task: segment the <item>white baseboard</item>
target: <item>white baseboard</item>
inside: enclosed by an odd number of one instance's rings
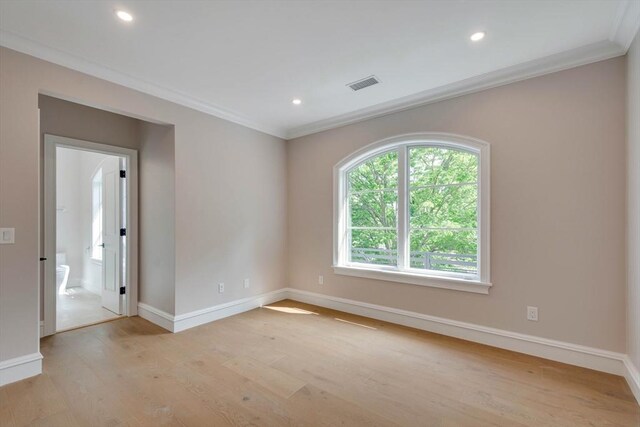
[[[626,370],[625,371],[625,377],[630,388],[635,397],[640,405],[640,372],[636,366],[632,363],[631,359],[627,356],[625,356],[624,362]]]
[[[139,316],[171,332],[179,332],[220,319],[245,312],[268,304],[288,298],[287,289],[286,288],[263,294],[245,298],[238,300],[175,316],[143,303],[138,303]]]
[[[138,305],[138,315],[143,318],[169,331],[174,332],[174,328],[175,316],[164,311],[156,308],[152,306],[139,302]]]
[[[252,310],[261,306],[285,299],[287,298],[287,289],[281,289],[275,291],[222,304],[176,316],[175,315],[174,331],[177,332],[237,314]]]
[[[618,375],[624,375],[624,354],[508,331],[418,313],[315,293],[289,288],[288,293],[290,298],[294,300],[372,318],[440,334],[526,354]]]
[[[0,362],[0,386],[8,384],[41,374],[42,372],[42,355],[38,352]]]
[[[223,318],[251,310],[260,306],[285,299],[289,299],[349,313],[363,316],[500,348],[625,377],[638,401],[640,402],[640,374],[625,354],[529,335],[393,308],[290,288],[285,288],[269,293],[243,299],[176,316],[142,303],[138,304],[140,316],[172,332],[178,332]]]

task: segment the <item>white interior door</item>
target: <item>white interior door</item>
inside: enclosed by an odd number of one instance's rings
[[[102,183],[103,246],[102,269],[102,306],[117,314],[121,314],[120,277],[120,243],[121,239],[120,234],[121,223],[120,208],[120,169],[118,157],[110,157],[102,163]]]

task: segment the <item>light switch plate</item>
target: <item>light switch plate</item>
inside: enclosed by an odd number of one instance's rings
[[[0,244],[14,244],[15,242],[15,228],[0,228]]]

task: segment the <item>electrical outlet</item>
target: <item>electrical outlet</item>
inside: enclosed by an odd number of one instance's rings
[[[218,288],[219,293],[224,293],[224,285],[225,287],[224,283],[219,283]]]
[[[323,276],[321,275],[319,275],[318,278],[318,284],[322,285],[324,282]]]
[[[527,319],[530,321],[538,321],[538,307],[527,306]]]
[[[247,278],[246,280],[245,278],[243,284],[245,289],[249,288],[250,286],[250,279]]]

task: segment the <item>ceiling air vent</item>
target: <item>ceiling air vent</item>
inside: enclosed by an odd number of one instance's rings
[[[380,83],[380,81],[377,77],[372,75],[363,79],[353,82],[347,85],[349,87],[354,91],[357,91],[376,84]]]

